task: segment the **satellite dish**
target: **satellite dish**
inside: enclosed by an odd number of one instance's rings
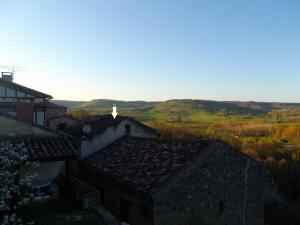
[[[82,129],[83,133],[88,134],[90,133],[92,129],[91,126],[92,125],[86,124],[85,124]]]

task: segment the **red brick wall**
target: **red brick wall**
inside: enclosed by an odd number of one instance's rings
[[[34,107],[33,103],[18,102],[16,106],[17,112],[17,120],[20,121],[25,122],[31,124],[33,124],[33,111]]]

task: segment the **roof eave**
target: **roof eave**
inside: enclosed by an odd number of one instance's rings
[[[28,92],[28,94],[37,95],[37,97],[52,99],[54,98],[51,95],[38,91],[35,90],[24,86],[13,82],[8,81],[2,78],[0,78],[0,82],[1,82],[11,87],[13,87],[19,90],[22,89]]]

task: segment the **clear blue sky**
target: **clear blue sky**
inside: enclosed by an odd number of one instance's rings
[[[74,1],[48,0],[25,1],[3,0],[0,3],[0,65],[14,65],[27,67],[26,72],[16,74],[15,81],[19,83],[53,95],[57,99],[88,100],[98,98],[105,98],[129,100],[161,100],[177,98],[212,99],[217,100],[244,100],[300,102],[300,1],[280,0],[196,0],[192,1],[186,0],[135,0],[78,0]]]

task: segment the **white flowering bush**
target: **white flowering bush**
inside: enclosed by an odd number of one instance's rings
[[[23,206],[27,205],[35,199],[34,190],[32,186],[31,182],[34,176],[33,174],[27,174],[20,179],[20,166],[23,164],[27,165],[31,165],[32,167],[36,168],[40,165],[35,162],[29,162],[27,156],[27,151],[25,147],[20,145],[14,145],[8,141],[2,141],[0,144],[0,225],[18,225],[23,223],[17,215],[19,208]]]

